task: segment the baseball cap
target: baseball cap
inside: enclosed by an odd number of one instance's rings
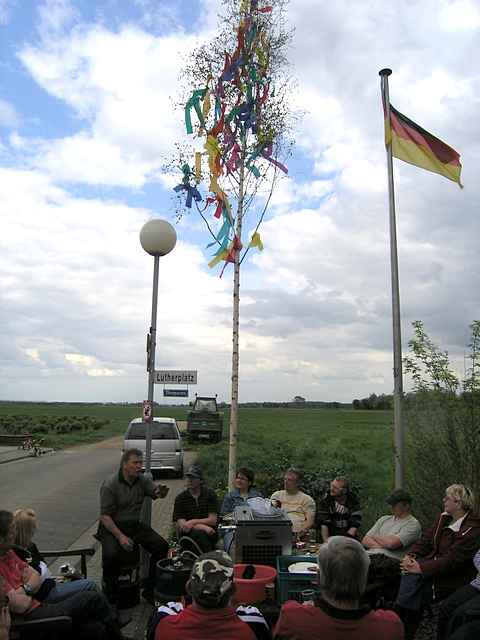
[[[217,550],[203,554],[196,560],[191,572],[189,589],[192,597],[196,600],[211,606],[219,603],[227,591],[231,588],[234,578],[234,566],[231,557],[223,551]]]
[[[391,495],[385,501],[392,506],[399,502],[403,502],[412,503],[412,496],[406,491],[402,489],[394,490]]]
[[[185,474],[185,476],[194,478],[202,480],[203,478],[202,472],[199,466],[194,464],[190,466],[187,470]]]

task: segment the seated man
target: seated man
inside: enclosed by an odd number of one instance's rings
[[[105,592],[110,603],[116,605],[118,597],[118,578],[121,567],[120,558],[133,549],[136,542],[150,553],[149,574],[143,595],[148,602],[154,602],[153,591],[157,561],[166,557],[168,552],[168,543],[149,526],[140,521],[142,507],[145,496],[153,498],[165,497],[168,492],[168,487],[161,485],[157,486],[153,481],[142,474],[143,458],[142,450],[128,449],[122,455],[120,469],[103,482],[100,492],[100,514],[97,538],[101,541],[102,547],[103,576],[105,587]]]
[[[329,494],[318,502],[316,512],[316,527],[320,532],[320,540],[325,543],[331,535],[343,535],[356,538],[361,523],[362,515],[358,499],[354,493],[350,491],[348,480],[344,477],[337,477],[331,481]]]
[[[371,593],[372,597],[381,596],[389,601],[394,599],[398,590],[400,575],[400,563],[409,547],[419,539],[421,534],[421,526],[417,519],[411,514],[411,505],[412,499],[409,493],[401,489],[395,491],[387,498],[386,502],[391,505],[392,514],[380,517],[370,530],[366,533],[362,540],[362,544],[366,548],[371,560],[369,575],[369,588],[376,586]]]
[[[411,507],[412,499],[409,493],[401,489],[393,492],[386,501],[391,507],[392,514],[380,517],[370,530],[366,533],[362,541],[363,546],[368,550],[369,555],[381,554],[396,560],[401,561],[405,554],[405,550],[420,538],[421,532],[421,526],[419,522],[411,513]]]
[[[37,600],[35,596],[42,583],[40,574],[17,556],[11,548],[15,537],[15,527],[13,513],[1,510],[0,515],[0,587],[4,606],[7,596],[9,611],[14,614],[21,614],[26,621],[40,620],[60,616],[68,616],[72,618],[74,633],[85,633],[84,637],[100,637],[112,640],[124,640],[118,623],[114,617],[113,612],[104,595],[96,591],[82,591],[68,597],[60,602],[53,604],[44,603]],[[8,617],[3,610],[3,619],[8,623]]]
[[[239,606],[235,611],[230,602],[235,589],[233,561],[225,552],[216,550],[202,555],[196,560],[186,587],[192,598],[192,605],[184,609],[181,604],[172,602],[158,608],[147,634],[147,640],[176,640],[180,638],[200,640],[208,640],[215,638],[234,640],[268,640],[272,636],[263,615],[254,607]]]
[[[359,542],[351,538],[340,536],[332,536],[320,549],[318,556],[320,596],[315,606],[306,606],[295,601],[288,601],[282,606],[279,618],[274,631],[274,638],[281,640],[310,640],[314,638],[352,638],[352,640],[403,640],[403,626],[397,615],[392,611],[374,610],[359,607],[365,590],[369,565],[369,557]]]
[[[198,555],[214,549],[217,541],[217,526],[219,509],[217,496],[214,491],[204,486],[202,473],[198,465],[193,465],[186,471],[186,489],[178,495],[175,500],[173,514],[173,521],[176,525],[177,533],[181,547]]]
[[[303,478],[303,474],[299,469],[291,467],[285,472],[284,479],[284,489],[274,492],[271,497],[271,501],[277,501],[281,503],[281,507],[292,522],[292,531],[300,536],[313,527],[315,515],[315,502],[312,497],[300,490],[299,486]]]

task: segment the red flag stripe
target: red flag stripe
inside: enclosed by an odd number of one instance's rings
[[[432,153],[444,164],[450,164],[456,166],[460,166],[460,155],[452,148],[431,134],[399,112],[390,104],[390,115],[392,131],[400,137],[412,141],[416,144],[427,149]]]

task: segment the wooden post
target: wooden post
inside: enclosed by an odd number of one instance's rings
[[[239,329],[240,275],[240,248],[235,252],[234,269],[233,294],[232,350],[231,400],[230,419],[228,484],[231,491],[234,487],[234,481],[236,473],[237,461],[237,443],[238,423],[239,419],[238,410],[239,368]],[[236,225],[236,238],[241,242],[243,215],[244,193],[245,166],[246,146],[246,134],[242,145],[241,160],[239,178],[239,192]]]

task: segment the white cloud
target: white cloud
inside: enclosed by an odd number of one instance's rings
[[[177,92],[177,80],[183,61],[182,56],[193,46],[194,40],[191,36],[175,35],[159,39],[131,25],[114,34],[101,27],[77,29],[60,39],[48,42],[39,47],[26,47],[21,54],[22,61],[38,83],[51,94],[65,101],[88,123],[86,128],[77,134],[63,139],[45,142],[37,151],[34,165],[48,171],[56,178],[67,181],[130,186],[139,186],[173,154],[173,142],[183,135],[182,112],[174,110],[171,99]]]
[[[0,170],[0,210],[4,212],[3,231],[0,241],[0,286],[3,341],[9,341],[15,352],[25,354],[31,375],[68,376],[70,369],[90,376],[135,379],[131,392],[140,395],[143,387],[145,355],[145,335],[149,322],[153,262],[141,249],[137,235],[149,212],[131,208],[119,203],[75,198],[52,184],[46,176],[32,171]],[[159,363],[165,366],[193,366],[189,360],[192,352],[198,353],[198,361],[222,361],[229,351],[225,346],[229,328],[225,321],[225,311],[229,306],[229,296],[225,294],[228,284],[213,274],[205,272],[204,260],[199,250],[180,239],[173,253],[161,261],[159,305]],[[1,372],[3,394],[12,393],[18,377],[21,360],[18,355],[4,362]]]
[[[465,32],[466,31],[474,31],[480,27],[480,12],[477,3],[467,0],[461,0],[455,1],[447,0],[447,2],[444,1],[439,13],[439,23],[445,30]]]
[[[42,37],[45,41],[60,35],[63,31],[70,27],[78,18],[79,14],[73,5],[69,0],[46,0],[37,7],[39,19],[38,29]]]

